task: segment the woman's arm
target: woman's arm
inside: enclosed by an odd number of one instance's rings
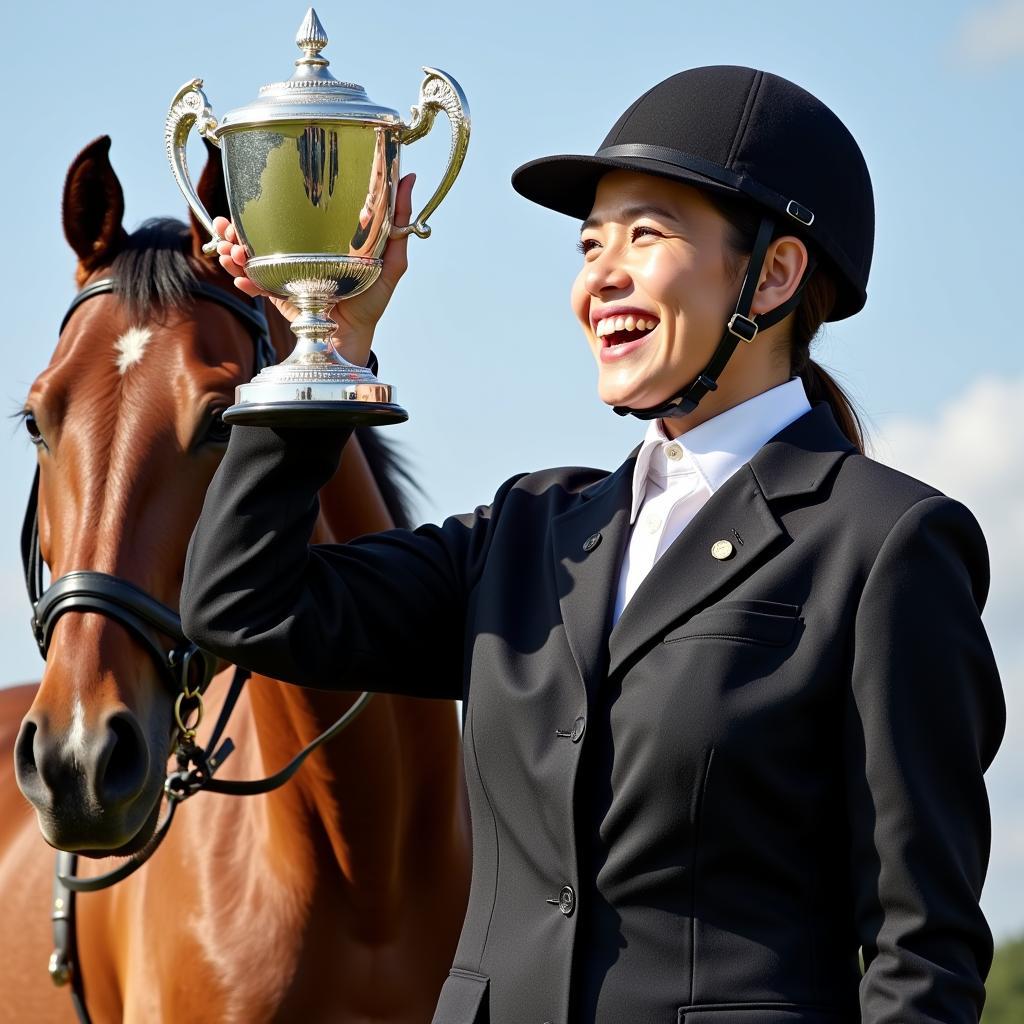
[[[996,753],[1005,726],[1005,707],[998,673],[980,616],[989,584],[988,554],[981,530],[968,508],[944,496],[930,496],[908,509],[888,534],[867,579],[857,612],[852,683],[846,710],[845,754],[856,925],[864,953],[865,973],[860,990],[864,1024],[968,1023],[978,1021],[984,1001],[984,983],[992,958],[992,936],[978,904],[989,856],[990,818],[983,774]]]
[[[180,604],[184,632],[204,649],[261,674],[306,686],[334,689],[369,689],[423,696],[461,698],[465,603],[489,544],[492,517],[512,481],[501,490],[494,506],[413,531],[394,530],[358,538],[348,544],[308,546],[319,508],[318,491],[334,475],[351,430],[236,426],[210,487],[188,549]],[[330,313],[339,325],[332,342],[348,360],[365,365],[377,324],[406,269],[408,237],[389,240],[378,280],[365,292],[337,304]],[[299,311],[289,302],[264,291],[246,276],[247,255],[229,221],[216,217],[214,227],[225,240],[218,247],[221,265],[244,294],[268,296],[281,314],[291,321]],[[414,175],[405,175],[396,188],[395,225],[409,224]]]
[[[466,602],[487,552],[496,513],[516,476],[500,489],[493,505],[412,531],[396,529],[361,537],[345,544],[308,545],[319,508],[318,490],[334,473],[351,430],[236,426],[209,488],[188,548],[180,604],[184,632],[204,649],[264,675],[305,686],[329,689],[365,689],[427,697],[462,698]]]

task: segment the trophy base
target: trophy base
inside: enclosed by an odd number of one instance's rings
[[[406,410],[394,403],[376,403],[361,401],[294,401],[271,403],[250,402],[233,405],[222,414],[223,421],[233,424],[288,427],[381,426],[404,422],[409,418]]]
[[[230,424],[285,426],[387,425],[406,421],[409,413],[394,401],[394,388],[380,381],[368,368],[349,363],[330,347],[317,346],[310,352],[308,342],[300,341],[295,352],[282,363],[264,368],[252,381],[235,388],[235,403],[222,414],[223,420]]]

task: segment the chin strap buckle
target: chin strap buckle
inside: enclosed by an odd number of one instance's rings
[[[730,318],[727,325],[728,331],[748,344],[752,342],[758,333],[758,324],[750,318],[739,313],[734,313]]]

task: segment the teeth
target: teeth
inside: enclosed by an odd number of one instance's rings
[[[598,321],[595,330],[595,335],[600,338],[613,333],[624,331],[642,331],[653,330],[659,322],[655,319],[637,318],[631,315],[624,317],[607,317]]]

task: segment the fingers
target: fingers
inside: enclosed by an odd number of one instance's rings
[[[233,249],[230,243],[225,242],[221,242],[217,248],[220,264],[225,271],[233,277],[245,276],[244,264],[244,260],[240,263],[234,258]]]
[[[219,237],[224,238],[233,243],[237,243],[238,239],[233,223],[227,218],[223,216],[215,216],[212,222],[214,230]]]
[[[244,276],[239,276],[234,278],[233,284],[241,291],[250,297],[254,297],[262,295],[269,297],[271,294],[260,288],[250,279]]]
[[[412,190],[416,180],[416,175],[414,172],[402,177],[399,182],[396,194],[395,223],[399,226],[404,226],[408,224],[411,218],[412,208]]]
[[[392,288],[408,268],[408,236],[389,239],[383,254],[383,263],[380,277]],[[395,226],[405,226],[409,224],[412,216],[412,191],[416,178],[415,172],[400,178],[397,191],[394,222]]]
[[[217,252],[221,255],[229,255],[234,263],[239,267],[244,267],[247,257],[244,247],[240,244],[234,225],[226,218],[222,216],[213,218],[213,227],[215,232],[223,240],[217,243]]]
[[[235,286],[246,295],[253,297],[270,294],[251,281],[246,274],[245,268],[248,258],[246,251],[238,240],[238,236],[233,224],[226,217],[218,216],[213,219],[214,230],[223,239],[216,245],[220,265],[233,279]]]

